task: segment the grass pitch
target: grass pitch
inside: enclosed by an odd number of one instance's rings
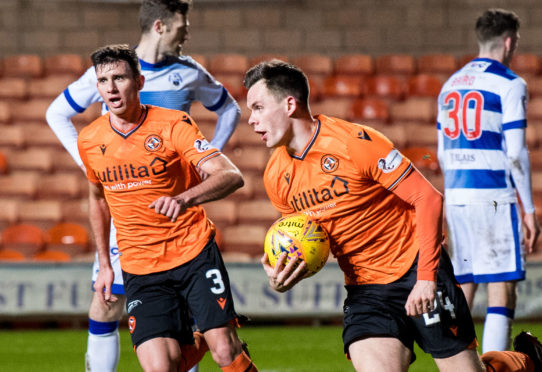
[[[239,330],[240,337],[247,341],[252,357],[261,372],[332,372],[353,371],[352,365],[345,357],[342,351],[341,326],[322,326],[318,327],[302,326],[248,326]],[[1,330],[0,335],[0,372],[30,372],[41,371],[72,372],[84,370],[84,355],[86,348],[87,330]],[[121,356],[117,372],[127,372],[142,371],[132,348],[127,329],[121,329]],[[438,371],[430,356],[416,348],[417,359],[409,370],[416,372],[427,372]],[[529,330],[538,336],[542,336],[542,323],[515,323],[513,331],[514,336],[522,330]],[[208,354],[200,364],[200,372],[219,372],[220,370]],[[479,323],[476,327],[480,339],[482,334],[482,327]]]

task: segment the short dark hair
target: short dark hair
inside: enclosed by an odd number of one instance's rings
[[[496,37],[503,36],[505,33],[514,34],[518,32],[520,25],[520,21],[518,16],[514,12],[502,9],[494,8],[486,11],[478,18],[475,28],[477,37],[480,43],[484,43],[489,41]]]
[[[140,8],[139,15],[140,26],[142,32],[146,32],[150,30],[155,20],[160,19],[164,24],[168,24],[170,19],[174,17],[176,13],[179,13],[186,16],[192,4],[192,0],[143,0]]]
[[[287,96],[291,95],[300,103],[308,107],[309,89],[308,79],[304,72],[298,67],[286,62],[276,59],[262,62],[254,66],[246,72],[243,83],[246,89],[250,89],[254,84],[263,79],[266,87],[276,98],[281,99]]]
[[[112,44],[100,48],[92,53],[91,58],[93,64],[95,68],[100,65],[114,64],[120,61],[126,61],[131,68],[134,78],[140,77],[141,73],[140,66],[138,57],[134,49],[125,44]]]

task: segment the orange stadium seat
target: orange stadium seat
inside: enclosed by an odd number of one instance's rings
[[[532,170],[541,171],[542,171],[542,148],[538,148],[529,151],[530,161],[530,163]]]
[[[352,103],[348,117],[349,120],[361,123],[369,122],[370,123],[376,122],[387,123],[389,120],[389,112],[388,103],[384,100],[377,98],[361,98],[356,100]]]
[[[263,198],[261,199],[240,201],[238,208],[238,219],[240,223],[262,222],[270,225],[277,219],[282,215],[275,209],[267,198]]]
[[[26,100],[29,96],[29,84],[27,79],[20,77],[6,77],[0,80],[0,99],[11,100]]]
[[[542,75],[538,75],[540,76],[526,76],[525,79],[527,83],[530,98],[538,97],[542,96]]]
[[[428,147],[408,147],[401,150],[404,156],[411,160],[414,165],[423,173],[426,172],[431,172],[436,174],[440,174],[440,169],[438,160],[436,152],[432,149]]]
[[[263,255],[263,244],[268,227],[266,224],[258,224],[250,223],[248,224],[239,224],[225,227],[222,231],[224,248],[223,249],[227,252],[238,252],[247,253],[251,256],[255,257],[259,257]]]
[[[50,151],[46,149],[34,148],[30,148],[32,149],[11,151],[7,155],[11,170],[32,170],[47,173],[53,169],[53,159]]]
[[[37,193],[38,198],[51,198],[64,200],[67,199],[75,199],[81,196],[80,184],[81,184],[80,180],[85,178],[82,172],[60,172],[55,174],[44,175],[40,177]]]
[[[476,58],[477,58],[478,55],[473,53],[469,54],[467,54],[462,56],[458,58],[458,68],[462,68],[463,67],[469,62]]]
[[[7,160],[7,158],[3,151],[0,151],[0,177],[9,173],[9,164]]]
[[[274,59],[277,59],[282,61],[287,62],[289,61],[289,57],[287,55],[279,54],[262,54],[253,57],[249,59],[249,68],[260,63],[260,62],[267,61]]]
[[[8,102],[4,102],[0,101],[0,123],[10,123],[12,118],[10,106]]]
[[[412,55],[404,54],[390,54],[377,57],[375,62],[376,70],[376,74],[385,74],[408,75],[413,75],[416,71],[416,66],[415,59]]]
[[[360,77],[343,75],[332,75],[325,78],[323,85],[323,93],[324,97],[350,97],[355,98],[361,96],[362,92],[362,78]]]
[[[12,125],[4,124],[0,124],[0,146],[13,148],[15,149],[23,147],[25,143],[25,134],[24,127]]]
[[[53,75],[71,75],[72,79],[77,76],[81,75],[85,70],[85,63],[81,55],[73,54],[56,54],[44,58],[44,68],[46,76]]]
[[[237,203],[230,199],[222,199],[205,204],[205,210],[209,217],[213,222],[220,223],[234,224],[237,220]]]
[[[40,179],[39,175],[34,172],[14,172],[0,177],[0,195],[5,196],[17,197],[31,199],[36,196]]]
[[[53,226],[47,231],[46,236],[47,249],[50,249],[66,253],[73,257],[74,256],[85,254],[89,252],[89,234],[87,230],[83,225],[71,222],[61,222]]]
[[[333,63],[334,69],[334,73],[338,75],[350,75],[365,76],[372,75],[374,71],[374,66],[373,59],[370,55],[362,54],[352,54],[341,56],[335,59]]]
[[[426,55],[420,56],[417,59],[417,67],[418,73],[428,73],[450,75],[454,73],[458,68],[458,64],[455,56],[448,54],[430,54]]]
[[[5,262],[21,262],[26,261],[26,258],[23,253],[20,252],[16,250],[7,248],[1,248],[0,251],[0,261]]]
[[[259,147],[265,145],[261,139],[260,135],[254,132],[253,127],[247,124],[247,121],[241,121],[238,125],[231,138],[228,143],[234,146],[244,147],[247,146],[257,146]]]
[[[522,77],[539,74],[541,70],[542,64],[539,56],[535,54],[529,53],[520,53],[513,56],[510,66],[511,69]]]
[[[18,201],[11,198],[3,198],[6,196],[0,190],[0,194],[2,197],[0,200],[0,205],[2,205],[2,208],[0,208],[0,223],[6,225],[6,226],[12,224],[16,223],[18,219]]]
[[[314,114],[323,114],[329,116],[341,118],[347,118],[352,103],[355,99],[351,97],[330,97],[328,98],[324,98],[319,101],[315,102],[311,104],[311,112]]]
[[[14,122],[13,126],[22,128],[24,131],[24,143],[26,146],[31,148],[35,146],[38,148],[45,146],[53,146],[57,149],[60,145],[60,142],[54,133],[48,125],[44,122],[31,122],[27,123],[23,122]]]
[[[74,221],[81,224],[87,224],[89,219],[88,210],[88,198],[85,197],[80,199],[72,200],[68,200],[61,203],[62,214],[65,221]]]
[[[71,261],[71,256],[67,253],[47,248],[35,254],[31,259],[32,261],[43,262],[67,262]]]
[[[51,75],[43,78],[37,79],[32,79],[29,84],[29,91],[30,97],[35,98],[47,98],[51,99],[54,98],[63,92],[68,85],[73,81],[73,77],[68,75]]]
[[[248,59],[246,56],[239,54],[235,54],[215,54],[209,58],[209,70],[213,75],[218,74],[227,74],[238,75],[242,77],[247,70],[249,66]]]
[[[437,133],[436,126],[415,122],[406,122],[402,124],[407,135],[407,147],[425,147],[433,149],[437,149]]]
[[[403,99],[406,93],[406,86],[405,81],[395,76],[389,75],[376,75],[368,79],[364,85],[364,95],[369,96],[375,96],[387,99],[391,101],[399,101]]]
[[[18,102],[20,101],[13,102],[10,107],[12,116],[14,120],[21,121],[44,121],[46,111],[50,104],[52,100],[51,99],[37,98],[24,101]]]
[[[44,69],[42,60],[40,56],[33,54],[22,54],[16,55],[8,56],[4,58],[4,71],[3,75],[7,77],[21,77],[34,78],[43,76]]]
[[[404,101],[395,103],[391,105],[390,114],[392,122],[399,121],[414,121],[420,123],[431,124],[435,123],[436,118],[437,104],[435,98],[423,97],[411,97]]]
[[[426,74],[418,74],[413,76],[408,79],[408,88],[407,92],[408,96],[429,97],[438,97],[441,88],[443,83],[441,81],[436,75]]]
[[[542,96],[537,96],[539,97],[534,97],[528,101],[527,108],[527,115],[529,120],[542,120]]]
[[[260,171],[264,170],[270,155],[270,150],[263,146],[256,147],[252,146],[250,147],[238,147],[234,149],[229,153],[227,155],[232,161],[235,164],[243,171],[245,170]]]
[[[21,200],[19,204],[19,209],[18,216],[20,221],[36,225],[46,229],[61,221],[63,217],[62,208],[63,201],[55,200]]]
[[[322,79],[314,79],[310,78],[308,79],[309,87],[309,96],[310,102],[316,102],[322,99],[323,97],[323,83]]]
[[[11,249],[22,253],[25,257],[30,258],[40,251],[44,249],[45,239],[43,230],[36,225],[20,223],[20,224],[11,225],[2,231],[2,244],[4,249]]]
[[[90,106],[82,113],[76,115],[72,117],[72,121],[75,126],[79,129],[85,126],[93,121],[101,115],[101,105],[98,101]]]
[[[60,147],[56,149],[52,149],[51,156],[54,160],[53,168],[55,172],[71,172],[76,173],[81,172],[83,175],[81,167],[80,169],[75,161],[63,147],[61,149]]]
[[[333,63],[332,58],[328,56],[317,54],[304,54],[293,58],[293,64],[297,66],[303,70],[308,76],[326,76],[332,74],[333,70]]]
[[[226,73],[217,73],[213,75],[219,82],[223,84],[230,94],[237,100],[245,97],[247,92],[247,91],[243,85],[243,79],[241,75],[234,75]]]

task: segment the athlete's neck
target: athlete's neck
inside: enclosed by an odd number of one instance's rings
[[[293,154],[298,154],[302,152],[307,146],[313,135],[316,126],[316,122],[311,116],[310,119],[294,119],[290,128],[291,134],[291,139],[286,146],[288,153]]]
[[[146,110],[146,106],[139,104],[131,110],[127,110],[126,112],[121,115],[116,115],[112,112],[110,112],[110,123],[118,130],[124,133],[128,132],[140,124],[145,115]]]
[[[150,64],[155,64],[161,62],[168,56],[164,53],[160,52],[158,41],[151,35],[142,35],[139,43],[135,50],[139,58],[140,59]]]

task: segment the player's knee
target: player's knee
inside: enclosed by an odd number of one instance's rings
[[[147,372],[178,372],[179,370],[180,360],[175,358],[171,359],[165,359],[153,358],[145,363],[141,363],[144,371]]]
[[[210,351],[214,361],[220,366],[226,366],[230,365],[241,352],[242,351],[240,347],[236,347],[236,345],[231,342],[220,342],[215,345]]]

